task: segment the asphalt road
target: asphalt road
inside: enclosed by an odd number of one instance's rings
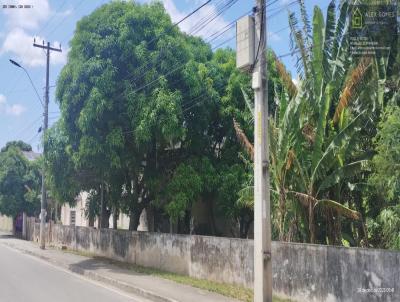
[[[127,294],[121,292],[83,278],[55,267],[43,261],[11,249],[0,244],[0,302],[104,302],[143,302],[144,300],[132,297]]]

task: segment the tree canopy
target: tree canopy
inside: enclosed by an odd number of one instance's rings
[[[62,115],[55,127],[48,132],[46,162],[49,186],[58,201],[73,203],[76,195],[83,190],[91,195],[85,211],[92,221],[96,215],[101,217],[102,227],[108,227],[109,216],[122,212],[130,215],[130,229],[137,228],[142,210],[152,213],[157,228],[168,222],[171,231],[249,237],[253,218],[253,101],[250,75],[235,69],[235,50],[227,48],[214,51],[200,38],[183,33],[172,22],[161,3],[141,4],[121,1],[103,5],[78,23],[66,64],[58,80],[56,96]],[[311,22],[301,1],[300,17],[290,11],[288,21],[291,33],[292,51],[296,59],[300,82],[296,84],[277,55],[270,50],[266,54],[268,65],[268,90],[270,154],[273,238],[281,240],[362,246],[396,246],[397,240],[382,234],[388,230],[387,217],[397,218],[398,175],[397,170],[399,65],[398,40],[389,55],[378,53],[374,56],[354,57],[349,52],[349,37],[346,25],[349,8],[347,1],[342,1],[338,8],[332,0],[325,13],[315,6]],[[194,207],[201,204],[209,222],[196,229]],[[230,231],[221,231],[224,220],[232,227]]]
[[[39,205],[40,179],[40,174],[37,162],[29,162],[27,158],[23,155],[22,151],[31,150],[30,146],[21,142],[15,143],[13,142],[8,144],[0,153],[0,213],[13,217],[15,217],[20,213],[25,212],[31,215],[37,214],[40,204]],[[19,146],[20,146],[24,149],[20,150]]]

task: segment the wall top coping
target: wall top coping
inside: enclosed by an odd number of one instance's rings
[[[186,239],[196,238],[216,240],[234,241],[243,242],[247,242],[251,245],[253,245],[253,239],[247,239],[227,237],[208,236],[200,235],[175,234],[167,233],[148,232],[140,231],[134,231],[119,229],[118,230],[112,229],[101,229],[78,226],[69,226],[57,224],[53,226],[60,226],[65,228],[76,229],[90,229],[95,231],[112,232],[118,232],[131,233],[136,234],[142,236],[159,235],[171,237],[178,237]],[[374,253],[378,252],[392,254],[400,257],[400,251],[373,248],[351,247],[338,246],[315,244],[292,242],[288,242],[272,241],[272,245],[286,245],[301,248],[327,249],[345,250],[361,252]],[[35,223],[38,225],[40,223]]]

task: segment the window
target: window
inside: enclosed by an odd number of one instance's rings
[[[76,211],[70,211],[70,225],[75,226],[76,220]]]

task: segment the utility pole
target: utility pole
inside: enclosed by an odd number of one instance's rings
[[[47,131],[48,127],[48,117],[49,95],[49,79],[50,51],[54,51],[61,52],[61,44],[59,48],[54,48],[50,46],[50,42],[47,42],[47,46],[43,40],[42,45],[36,43],[35,39],[33,46],[46,50],[46,85],[45,89],[44,112],[43,127],[42,131],[43,143],[43,156],[45,156],[46,148],[45,139],[45,135]],[[41,202],[40,225],[40,248],[45,250],[45,224],[46,218],[47,212],[46,214],[47,195],[45,183],[45,161],[43,161],[42,173]]]
[[[254,302],[272,302],[272,276],[271,253],[271,236],[270,201],[269,166],[268,125],[268,102],[267,79],[267,63],[265,54],[266,46],[267,26],[265,9],[266,5],[266,0],[257,0],[257,5],[255,13],[255,37],[254,42],[256,54],[253,72],[253,80],[252,87],[255,92],[255,116],[254,139],[255,148],[254,151],[254,243]]]

